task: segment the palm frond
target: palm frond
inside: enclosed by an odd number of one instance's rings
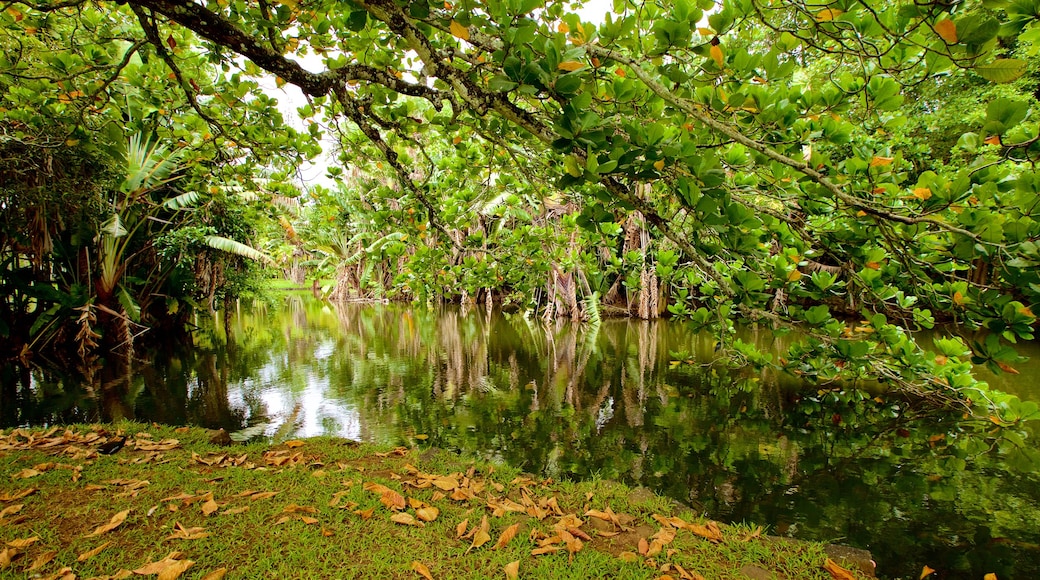
[[[195,205],[202,199],[202,193],[195,191],[182,194],[168,199],[163,202],[163,206],[167,209],[176,210],[186,209]]]
[[[131,136],[126,153],[126,177],[122,186],[124,192],[133,194],[152,189],[173,179],[172,176],[179,167],[180,151],[168,151],[165,146],[150,143],[143,134],[139,133]]]
[[[265,253],[246,244],[221,236],[212,235],[204,237],[204,243],[211,248],[250,259],[267,263],[273,263],[273,259]]]

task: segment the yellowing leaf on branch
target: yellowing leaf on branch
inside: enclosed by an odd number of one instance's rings
[[[958,41],[956,25],[952,20],[945,19],[936,23],[934,26],[936,33],[948,44],[956,44]]]
[[[571,72],[579,70],[585,66],[581,61],[565,61],[558,64],[558,69],[566,71]]]
[[[724,55],[720,45],[718,44],[712,44],[709,49],[709,53],[711,57],[715,62],[719,68],[723,68],[724,64]]]
[[[829,8],[820,11],[815,15],[815,19],[819,22],[827,22],[832,21],[836,19],[841,16],[844,12],[840,9],[834,8]]]
[[[468,29],[454,20],[452,20],[449,27],[451,34],[455,37],[465,41],[469,41],[470,35]]]
[[[892,157],[874,156],[871,160],[869,164],[870,167],[879,167],[891,165],[894,160]]]
[[[923,201],[928,200],[932,195],[932,191],[928,188],[920,187],[913,190],[913,196]]]
[[[918,580],[922,580],[928,576],[935,572],[935,570],[926,565],[923,568]]]

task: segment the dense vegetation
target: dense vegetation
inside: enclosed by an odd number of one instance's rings
[[[1036,406],[989,391],[970,375],[973,363],[1015,373],[1015,341],[1031,340],[1040,288],[1037,69],[1040,6],[1029,0],[937,3],[903,2],[617,1],[602,25],[581,21],[564,2],[401,2],[131,0],[117,3],[66,0],[58,2],[6,2],[0,20],[2,203],[0,329],[7,359],[29,360],[51,349],[85,361],[98,352],[126,351],[146,329],[181,327],[191,309],[247,290],[255,281],[247,259],[279,261],[289,276],[334,276],[333,296],[500,302],[553,318],[596,319],[614,311],[645,318],[671,314],[718,333],[719,347],[738,364],[771,366],[821,384],[876,378],[943,403],[983,404],[999,426],[1038,415]],[[738,321],[807,333],[783,353],[766,353],[733,337]],[[259,82],[270,79],[303,91],[305,130],[293,130]],[[294,185],[293,173],[331,140],[339,157],[327,170],[336,187]],[[947,335],[922,348],[910,332],[939,325]]]

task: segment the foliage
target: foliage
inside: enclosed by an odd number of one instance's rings
[[[85,3],[74,14],[62,4],[13,4],[3,17],[6,44],[45,37],[43,23],[65,31],[60,54],[31,95],[16,91],[18,110],[97,113],[89,103],[116,85],[90,64],[99,60],[118,72],[151,54],[140,86],[179,103],[194,124],[151,124],[199,149],[201,161],[231,157],[220,171],[246,180],[251,158],[265,165],[283,151],[294,161],[315,155],[320,137],[335,135],[344,167],[328,170],[342,184],[336,191],[318,190],[296,224],[312,238],[298,241],[288,218],[282,255],[317,254],[324,273],[337,272],[343,297],[405,293],[419,299],[508,300],[551,317],[591,318],[587,304],[598,292],[602,305],[649,319],[667,311],[716,330],[723,350],[739,361],[785,371],[822,384],[875,377],[943,402],[1003,404],[971,376],[971,361],[1012,372],[1018,359],[1008,344],[1032,339],[1040,281],[1036,277],[1038,127],[1031,90],[1038,23],[1029,3],[809,3],[762,0],[644,2],[618,1],[602,23],[582,22],[565,2],[513,0],[494,4],[372,1],[279,4],[136,0],[103,11]],[[782,331],[796,325],[810,334],[776,357],[730,339],[733,317]],[[273,98],[249,91],[265,76],[303,91],[305,133],[284,128]],[[920,346],[911,331],[947,324],[967,348],[935,353]],[[83,97],[58,92],[65,68],[84,79]],[[132,91],[144,119],[164,120],[168,110]],[[104,25],[120,40],[99,52],[85,41]],[[8,65],[10,78],[37,79],[21,61]],[[930,140],[922,135],[933,121],[944,128]]]

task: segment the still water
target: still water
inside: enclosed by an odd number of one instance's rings
[[[961,419],[927,412],[882,396],[825,393],[786,378],[708,365],[714,345],[712,337],[693,334],[680,323],[606,319],[595,333],[573,325],[546,325],[519,315],[390,305],[330,305],[301,296],[289,296],[284,306],[232,313],[230,340],[210,324],[199,330],[193,348],[148,355],[129,376],[88,379],[54,371],[35,371],[31,376],[4,369],[0,414],[2,426],[131,419],[203,426],[276,439],[327,434],[388,444],[431,445],[504,461],[535,473],[561,478],[608,478],[646,487],[675,498],[716,519],[766,524],[772,534],[842,543],[870,550],[879,564],[878,576],[916,578],[926,563],[946,578],[980,578],[991,571],[1002,579],[1040,577],[1040,479],[1036,467],[989,453],[961,457],[946,444],[969,431]],[[1040,399],[1029,391],[1040,371],[1035,364],[1022,367],[1024,375],[996,377],[993,381],[1025,398]],[[773,337],[749,331],[743,338],[766,346]],[[1026,446],[1038,447],[1033,431],[1022,431]]]

